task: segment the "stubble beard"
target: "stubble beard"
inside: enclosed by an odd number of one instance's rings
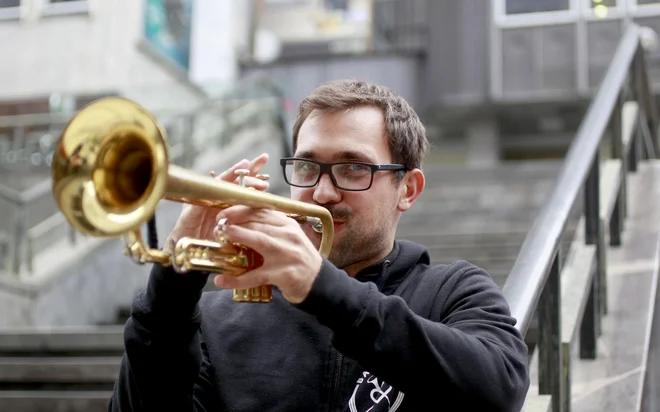
[[[377,217],[374,222],[366,224],[355,217],[350,210],[326,206],[331,213],[334,220],[343,222],[340,232],[335,234],[332,248],[327,259],[335,266],[341,270],[355,264],[375,259],[378,255],[382,254],[387,247],[393,245],[388,245],[390,237],[391,224],[393,224],[392,217],[384,213]],[[314,232],[308,225],[304,230],[314,245],[318,248],[321,242],[321,234]]]
[[[337,268],[343,269],[357,263],[371,259],[382,250],[387,235],[380,230],[374,231],[370,233],[357,233],[361,231],[356,228],[351,228],[345,227],[337,245],[333,247],[329,255],[328,260],[334,264]]]
[[[329,255],[328,260],[338,268],[343,269],[357,263],[370,260],[382,253],[387,244],[390,234],[387,225],[388,219],[384,216],[380,216],[375,222],[367,224],[355,219],[355,217],[348,214],[343,214],[337,213],[343,222],[342,229]]]

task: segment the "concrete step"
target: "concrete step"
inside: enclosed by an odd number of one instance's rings
[[[23,328],[7,329],[0,331],[0,357],[9,355],[20,356],[25,353],[46,355],[75,353],[79,355],[84,354],[99,353],[119,355],[123,353],[123,326],[119,325],[111,326],[82,326],[31,328]]]
[[[490,225],[481,228],[467,225],[460,230],[449,230],[453,228],[444,225],[439,231],[437,227],[412,227],[409,225],[401,225],[396,237],[400,239],[407,239],[427,246],[440,245],[461,245],[476,246],[489,245],[501,243],[512,244],[522,244],[531,225],[508,225],[507,222],[495,221]],[[565,236],[569,236],[576,228],[578,222],[569,222]]]
[[[84,412],[106,412],[111,394],[111,391],[10,391],[0,391],[0,412]]]
[[[99,383],[112,384],[118,375],[121,358],[117,356],[97,357],[74,357],[70,356],[64,357],[0,357],[0,388],[6,385],[21,386],[29,386],[33,384],[62,384]]]
[[[33,412],[59,411],[74,412],[99,412],[107,410],[107,406],[115,380],[118,375],[123,351],[123,326],[100,327],[80,327],[30,328],[0,331],[0,412],[18,411]]]
[[[543,179],[550,179],[555,178],[562,164],[558,161],[551,160],[545,161],[507,162],[492,166],[485,166],[467,167],[463,165],[459,165],[437,164],[425,166],[423,170],[426,176],[441,176],[443,182],[492,182],[505,181],[509,182],[534,180]]]
[[[418,223],[432,223],[440,225],[446,222],[461,221],[467,220],[480,221],[486,224],[495,221],[506,219],[511,222],[519,222],[527,224],[531,224],[541,207],[537,206],[526,208],[495,208],[489,209],[472,205],[464,205],[464,207],[459,207],[459,205],[450,205],[445,208],[445,204],[439,204],[437,205],[426,205],[418,210],[407,212],[400,218],[400,225],[406,225]]]

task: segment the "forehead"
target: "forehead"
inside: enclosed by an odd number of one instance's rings
[[[362,160],[372,162],[387,162],[391,156],[387,137],[385,131],[384,116],[379,108],[370,106],[364,106],[340,111],[313,111],[303,123],[299,132],[295,156],[327,161],[348,160]]]

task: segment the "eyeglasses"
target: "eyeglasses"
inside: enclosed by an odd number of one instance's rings
[[[289,185],[297,187],[307,188],[315,186],[319,181],[321,176],[325,173],[329,174],[334,185],[339,189],[347,191],[361,191],[368,190],[372,185],[374,173],[378,171],[405,171],[409,169],[406,166],[398,164],[387,164],[379,165],[361,162],[346,162],[324,163],[306,159],[298,158],[284,158],[279,161],[282,167],[285,180]]]

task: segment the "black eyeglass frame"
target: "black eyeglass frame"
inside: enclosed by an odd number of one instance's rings
[[[407,166],[399,164],[374,164],[358,161],[346,161],[326,163],[304,158],[290,157],[280,158],[280,163],[285,182],[291,186],[303,188],[310,188],[315,186],[320,180],[323,174],[328,173],[333,183],[336,188],[345,191],[365,191],[370,189],[373,183],[374,174],[379,171],[403,171],[404,173],[410,170]],[[343,164],[356,164],[363,165],[370,168],[371,172],[369,185],[363,189],[346,189],[338,184],[332,171],[333,166]],[[287,162],[291,161],[303,161],[315,164],[319,166],[319,172],[316,180],[313,184],[305,185],[299,185],[289,182],[286,173]]]

